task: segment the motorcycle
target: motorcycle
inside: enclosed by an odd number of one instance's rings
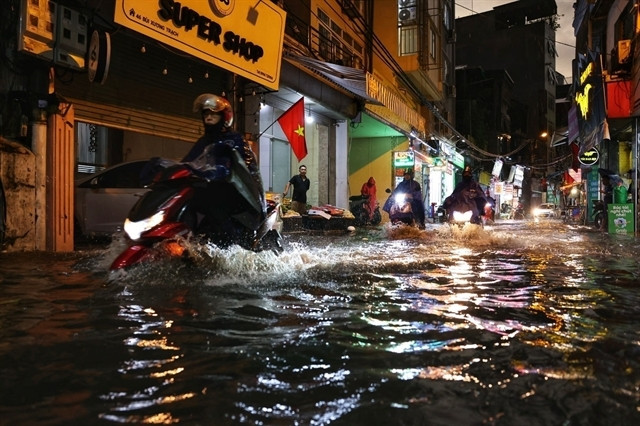
[[[470,191],[464,190],[457,193],[453,194],[446,198],[442,206],[445,212],[447,222],[455,225],[462,226],[468,223],[483,226],[483,217],[486,207],[487,201],[482,197],[468,193]],[[482,210],[480,207],[482,204]]]
[[[495,201],[492,197],[487,197],[487,202],[485,203],[484,210],[483,221],[485,224],[488,223],[490,224],[495,222]]]
[[[200,157],[189,163],[178,163],[160,159],[155,162],[156,172],[147,192],[133,206],[124,223],[124,230],[130,244],[112,263],[111,270],[124,268],[165,255],[182,257],[188,255],[188,251],[182,242],[191,237],[200,237],[220,247],[226,247],[237,244],[248,250],[257,251],[268,249],[278,252],[283,250],[281,233],[282,225],[279,203],[273,200],[265,202],[261,185],[254,180],[240,154],[229,144],[221,142],[207,147]]]
[[[382,219],[378,203],[376,205],[372,219],[369,217],[369,213],[365,206],[368,201],[368,197],[361,195],[354,195],[349,198],[349,209],[353,215],[355,219],[354,223],[358,226],[373,225],[378,225]]]
[[[592,219],[594,223],[594,227],[597,229],[605,229],[605,224],[607,217],[606,208],[603,200],[593,200],[593,208]]]
[[[413,197],[411,195],[404,192],[391,191],[389,188],[384,192],[391,193],[382,209],[389,214],[390,220],[392,224],[404,224],[412,226],[417,222],[415,218],[412,206]]]

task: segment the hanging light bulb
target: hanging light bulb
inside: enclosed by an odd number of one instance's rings
[[[193,78],[190,76],[189,75],[188,82],[189,83],[193,83]]]
[[[241,95],[239,98],[239,102],[243,102],[243,98]]]
[[[222,97],[226,97],[226,95],[225,91],[222,91],[221,95]]]
[[[255,96],[256,94],[255,88],[252,92],[252,96]]]
[[[205,71],[204,76],[205,79],[208,79],[209,78],[209,74],[208,71]]]
[[[144,43],[143,43],[140,49],[140,52],[144,54],[145,52],[146,54],[146,47]]]
[[[167,75],[168,74],[168,70],[166,66],[165,67],[162,71],[163,76],[164,75]]]

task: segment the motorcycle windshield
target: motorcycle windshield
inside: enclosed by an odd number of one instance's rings
[[[196,174],[204,179],[214,187],[219,183],[223,183],[232,186],[239,196],[246,201],[254,213],[250,214],[244,209],[234,214],[235,218],[249,228],[255,229],[262,222],[264,211],[264,193],[262,187],[251,174],[240,154],[233,146],[232,140],[208,145],[202,154],[189,164]],[[222,190],[221,193],[228,195],[227,190]]]

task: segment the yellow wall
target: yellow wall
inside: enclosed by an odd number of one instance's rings
[[[631,148],[628,144],[624,143],[619,143],[619,171],[621,175],[625,175],[632,167],[632,152]]]

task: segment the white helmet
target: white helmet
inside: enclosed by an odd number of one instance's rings
[[[225,127],[231,127],[233,120],[233,111],[231,105],[227,99],[213,94],[206,93],[198,96],[195,100],[193,106],[193,111],[201,113],[206,110],[210,110],[214,112],[222,112]]]

